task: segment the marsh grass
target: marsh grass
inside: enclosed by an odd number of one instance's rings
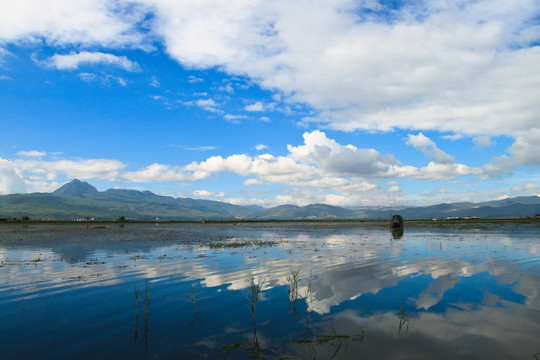
[[[331,327],[331,334],[318,334],[312,339],[305,338],[296,340],[295,343],[300,344],[304,344],[308,345],[311,354],[314,359],[316,352],[314,345],[322,345],[329,344],[336,348],[330,359],[334,359],[336,355],[340,352],[344,344],[346,345],[345,350],[347,350],[351,342],[361,340],[364,338],[364,331],[362,330],[358,333],[353,335],[345,334],[339,334]]]
[[[191,294],[189,295],[184,295],[184,297],[194,304],[196,313],[198,310],[198,304],[199,304],[201,300],[197,298],[194,288],[193,284],[191,284]]]
[[[255,247],[271,247],[280,244],[276,241],[270,240],[242,240],[240,241],[222,241],[210,242],[208,245],[210,249],[236,248]]]
[[[144,342],[145,346],[146,355],[148,355],[148,342],[150,330],[149,318],[150,310],[151,299],[150,294],[150,288],[148,284],[148,279],[146,279],[145,285],[145,289],[144,294],[141,294],[139,286],[135,286],[134,292],[135,302],[134,306],[135,310],[134,339],[135,343],[141,343]],[[144,305],[143,324],[143,328],[144,334],[140,342],[139,341],[139,311],[138,313],[139,298],[141,298]]]
[[[223,344],[222,348],[225,353],[227,358],[233,351],[240,350],[245,351],[249,353],[249,358],[254,359],[269,359],[276,360],[299,359],[296,357],[285,356],[271,349],[264,349],[258,343],[251,342],[247,342],[238,341],[230,343]]]
[[[291,269],[290,274],[286,277],[287,281],[288,299],[289,308],[289,312],[293,318],[299,315],[296,305],[297,301],[301,298],[298,287],[298,282],[299,278],[300,268],[296,270]]]
[[[251,279],[250,286],[250,292],[246,298],[248,302],[248,307],[250,311],[253,320],[254,334],[254,338],[256,333],[256,316],[258,299],[264,285],[266,281],[267,275],[266,274],[262,281],[257,284],[253,278]]]
[[[249,294],[246,297],[247,303],[253,322],[253,330],[252,341],[239,341],[223,344],[222,348],[228,356],[235,350],[243,350],[249,352],[249,357],[256,359],[286,359],[286,357],[281,356],[275,351],[262,348],[258,340],[257,334],[256,321],[257,305],[259,296],[266,281],[267,275],[258,283],[252,278],[250,282]]]
[[[205,298],[198,299],[193,285],[192,283],[191,288],[191,294],[189,295],[184,295],[184,297],[194,304],[195,310],[194,316],[192,320],[188,323],[187,327],[191,327],[191,332],[193,332],[196,323],[202,324],[198,314],[198,307],[199,303]]]
[[[409,322],[409,316],[408,312],[404,312],[402,306],[402,304],[399,292],[398,293],[399,311],[396,313],[400,320],[398,330],[398,335],[400,335],[403,326],[406,324],[406,334],[408,334]]]

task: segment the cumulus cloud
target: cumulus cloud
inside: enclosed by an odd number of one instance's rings
[[[409,134],[407,144],[411,145],[415,148],[423,153],[423,155],[439,164],[450,164],[454,162],[454,158],[441,150],[437,146],[432,140],[425,136],[421,132],[417,135]]]
[[[210,99],[200,99],[195,101],[195,105],[207,111],[214,112],[219,112],[218,106],[219,106],[213,99],[209,98]]]
[[[537,155],[540,153],[540,128],[535,127],[530,129],[524,134],[517,137],[515,141],[511,146],[508,151],[514,158],[518,165],[540,165],[540,156]]]
[[[339,144],[334,140],[328,138],[324,132],[318,131],[313,131],[312,133],[303,133],[304,145],[296,146],[289,145],[288,149],[292,158],[301,162],[316,165],[323,170],[327,172],[344,176],[373,177],[384,177],[392,175],[395,168],[401,166],[398,160],[391,155],[383,155],[373,149],[359,149],[352,145],[348,145],[344,146]]]
[[[141,69],[138,64],[129,60],[126,56],[116,56],[116,55],[99,52],[93,52],[83,51],[78,53],[73,52],[67,55],[62,55],[56,54],[50,57],[42,63],[59,70],[76,70],[82,65],[94,65],[103,64],[118,67],[124,70],[133,72]]]
[[[264,111],[265,107],[263,103],[259,101],[256,102],[252,104],[244,106],[244,110],[252,112],[259,112]]]
[[[243,199],[227,198],[220,192],[211,193],[205,190],[197,190],[192,195],[202,197],[219,197],[226,201],[242,204],[255,203],[273,205],[284,203],[303,205],[311,203],[324,203],[341,206],[355,206],[388,203],[388,198],[397,203],[403,202],[405,198],[397,178],[438,181],[467,176],[489,176],[507,164],[515,164],[515,160],[506,155],[482,168],[470,167],[463,164],[434,161],[423,167],[417,167],[400,163],[394,156],[381,154],[373,149],[363,149],[350,144],[342,145],[319,130],[303,133],[303,144],[288,147],[287,155],[277,156],[268,153],[252,156],[245,154],[234,154],[226,157],[214,156],[184,165],[175,165],[154,163],[139,169],[126,171],[126,164],[112,159],[40,160],[41,151],[19,152],[23,159],[7,160],[0,159],[0,171],[1,175],[0,192],[9,193],[14,191],[47,190],[57,187],[59,179],[68,178],[118,180],[138,183],[151,182],[182,182],[215,181],[223,174],[233,174],[242,178],[243,186],[282,185],[280,192],[267,196],[261,195],[265,187],[252,190],[256,196],[245,195]],[[447,158],[440,155],[437,148],[430,139],[420,134],[411,136],[408,141],[427,152],[434,158]],[[531,160],[524,157],[530,149],[530,142],[534,142],[537,134],[533,132],[511,147],[513,154],[525,162]],[[534,183],[524,183],[523,187],[508,189],[505,193],[524,194],[538,188]],[[205,146],[195,150],[207,150]]]
[[[296,146],[288,145],[289,154],[285,156],[276,156],[269,154],[251,156],[244,154],[235,154],[227,157],[213,156],[199,162],[193,162],[184,166],[173,166],[156,163],[137,171],[124,173],[123,177],[131,181],[141,182],[160,181],[196,181],[209,178],[214,174],[230,173],[251,178],[244,181],[244,185],[279,184],[299,187],[318,188],[322,191],[329,191],[335,189],[347,194],[363,193],[378,188],[368,179],[387,178],[409,178],[421,180],[447,180],[462,176],[482,175],[482,169],[469,167],[462,164],[431,162],[426,166],[421,168],[401,164],[393,155],[383,155],[372,149],[361,149],[351,145],[341,145],[321,131],[304,132],[304,144]],[[400,192],[400,188],[395,185],[387,190],[392,193]],[[424,142],[429,143],[421,138],[416,138]]]
[[[495,176],[504,173],[511,173],[518,166],[536,166],[540,165],[540,161],[537,155],[540,150],[540,128],[534,127],[523,133],[517,137],[512,145],[507,149],[508,155],[495,156],[490,162],[490,163],[484,166],[484,171],[487,176]]]
[[[8,194],[13,193],[24,192],[24,179],[21,173],[20,169],[18,169],[9,161],[5,159],[0,158],[0,194]]]

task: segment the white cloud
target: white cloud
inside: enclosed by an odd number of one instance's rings
[[[245,180],[243,183],[243,185],[247,186],[256,185],[260,185],[264,184],[261,180],[257,179],[250,178],[250,179]]]
[[[79,73],[78,76],[82,81],[89,83],[99,82],[101,84],[105,86],[110,86],[112,82],[117,83],[121,86],[127,86],[128,82],[126,79],[119,77],[107,74],[102,75],[98,75],[91,73]],[[150,96],[156,100],[158,100],[156,96]]]
[[[454,162],[454,158],[441,150],[437,146],[432,140],[425,136],[421,132],[417,135],[409,134],[407,144],[411,145],[418,150],[422,152],[424,156],[435,161],[436,163],[443,164],[450,164]]]
[[[90,73],[81,73],[78,75],[81,80],[89,83],[94,81],[98,79],[98,77],[96,74]]]
[[[515,159],[506,156],[482,168],[469,167],[463,164],[432,162],[422,168],[401,164],[394,156],[381,154],[373,149],[362,149],[352,145],[343,145],[328,137],[321,130],[303,133],[303,145],[288,146],[289,153],[283,156],[277,156],[267,153],[254,156],[235,154],[227,157],[215,156],[185,165],[172,165],[155,163],[139,169],[126,171],[126,165],[118,160],[96,159],[59,160],[49,161],[34,159],[0,160],[0,171],[3,177],[0,183],[0,192],[7,193],[15,191],[44,191],[57,187],[60,178],[101,179],[111,181],[127,181],[135,183],[217,181],[222,174],[233,174],[239,177],[244,186],[267,186],[244,191],[252,191],[254,195],[245,194],[244,199],[230,199],[220,192],[211,193],[198,189],[194,196],[217,197],[238,203],[279,204],[287,202],[302,205],[313,203],[324,203],[340,206],[376,205],[392,201],[395,205],[414,198],[404,194],[400,185],[395,179],[404,178],[420,180],[443,181],[468,176],[489,176],[502,168],[489,168],[495,165],[515,164]],[[528,154],[529,146],[536,138],[534,132],[511,148],[514,154],[523,161],[530,161],[522,154]],[[539,187],[531,180],[507,189],[501,194],[526,195]],[[434,145],[430,139],[417,135],[410,138],[417,147],[436,153]],[[456,195],[445,190],[435,193],[426,188],[431,199],[445,200]],[[20,156],[34,155],[37,159],[41,152],[19,152]],[[208,150],[216,147],[180,148],[188,150]],[[471,191],[467,195],[478,199]],[[502,193],[493,193],[493,199]],[[263,195],[266,190],[271,196]],[[272,188],[276,184],[280,186]]]
[[[225,196],[225,194],[226,193],[222,192],[213,193],[206,190],[197,190],[193,192],[193,196],[198,197],[216,197],[221,198]]]
[[[257,144],[255,147],[255,148],[257,151],[261,151],[269,148],[267,147],[269,146],[262,144]]]
[[[314,164],[326,172],[343,176],[374,177],[387,177],[395,174],[394,169],[402,166],[397,159],[391,155],[383,155],[373,149],[359,149],[352,145],[348,145],[344,146],[339,144],[334,140],[327,138],[325,133],[318,131],[312,132],[303,134],[304,140],[304,144],[296,147],[289,145],[288,148],[291,158],[303,163]]]
[[[213,99],[200,99],[195,101],[195,105],[196,105],[207,111],[214,112],[220,112],[220,110],[216,108],[219,106]]]
[[[217,68],[229,74],[245,76],[263,87],[277,92],[284,102],[307,104],[316,111],[303,121],[325,124],[330,127],[349,131],[359,129],[385,131],[395,128],[414,130],[435,130],[473,136],[516,136],[536,126],[540,112],[540,77],[536,66],[540,61],[540,47],[533,46],[540,38],[535,20],[540,6],[535,0],[522,0],[511,2],[487,0],[450,2],[424,2],[421,7],[409,2],[401,2],[399,9],[393,9],[391,22],[385,17],[384,4],[349,0],[331,1],[316,0],[309,3],[280,0],[271,3],[260,1],[246,2],[238,0],[220,3],[203,1],[138,0],[129,2],[48,0],[23,0],[15,2],[3,2],[0,6],[0,44],[44,41],[51,46],[89,48],[98,46],[114,49],[136,48],[151,49],[151,42],[162,41],[166,53],[186,67],[198,69]],[[126,69],[133,68],[130,61],[108,54],[83,52],[63,58],[51,58],[54,65],[63,68],[76,68],[83,62],[108,62]],[[263,111],[264,103],[247,105],[250,110]],[[187,81],[200,83],[203,79],[190,75]]]
[[[50,180],[54,179],[60,175],[64,175],[70,178],[87,179],[97,179],[112,180],[118,178],[121,170],[125,168],[125,164],[117,160],[99,159],[88,159],[86,160],[60,160],[50,161],[28,160],[14,160],[14,165],[24,171],[30,173],[43,174]]]
[[[191,74],[188,78],[188,82],[193,83],[203,82],[204,80],[204,79],[196,77],[192,75]]]
[[[5,49],[1,47],[0,48],[0,66],[2,63],[3,58],[9,54],[9,52]]]
[[[447,140],[449,140],[454,141],[459,140],[464,138],[465,137],[461,134],[453,134],[449,135],[444,135],[440,137]]]
[[[24,192],[24,179],[21,173],[20,169],[18,169],[9,161],[5,159],[0,158],[0,194],[20,193]]]
[[[224,85],[219,87],[218,90],[221,91],[231,94],[235,93],[234,92],[234,90],[231,84],[229,83],[228,83]]]
[[[96,65],[103,64],[118,67],[127,71],[132,71],[130,72],[141,70],[138,64],[129,60],[126,56],[120,56],[99,52],[93,52],[83,51],[78,53],[73,52],[68,55],[62,55],[56,54],[50,57],[42,63],[50,67],[53,67],[59,70],[76,70],[82,65]]]
[[[320,113],[305,120],[326,123],[335,128],[347,130],[362,129],[386,131],[393,128],[414,129],[428,129],[476,135],[510,135],[535,125],[539,111],[540,77],[535,70],[540,58],[540,49],[527,46],[538,38],[533,19],[540,5],[532,1],[505,3],[482,0],[456,4],[451,2],[426,3],[421,6],[402,4],[403,8],[395,11],[392,22],[364,10],[369,7],[366,2],[340,1],[336,2],[314,1],[307,6],[302,2],[277,1],[270,4],[262,2],[192,3],[154,2],[156,32],[162,36],[170,55],[186,66],[204,68],[218,66],[230,73],[247,75],[264,87],[279,90],[288,100],[309,104]]]
[[[151,78],[150,86],[155,87],[153,88],[157,88],[161,87],[161,85],[159,81],[154,77]]]
[[[259,112],[264,111],[265,107],[263,103],[259,101],[249,105],[247,105],[243,108],[247,111],[254,112]]]
[[[504,173],[510,173],[515,170],[517,166],[536,166],[540,165],[540,160],[537,155],[540,150],[540,128],[534,127],[516,137],[515,141],[507,150],[510,155],[503,155],[495,157],[483,168],[486,175],[491,176],[495,176]]]
[[[197,177],[191,176],[183,171],[180,167],[154,163],[138,171],[126,172],[121,176],[126,179],[135,182],[161,182],[170,181],[174,182],[191,181],[207,177],[208,175]]]
[[[236,123],[237,124],[241,122],[239,120],[243,119],[247,119],[247,116],[241,115],[224,114],[224,119],[232,123]]]
[[[540,128],[534,126],[522,135],[518,136],[515,141],[508,150],[509,152],[514,158],[517,164],[522,165],[540,165],[540,156],[537,155],[540,154]]]
[[[118,160],[99,159],[57,160],[16,159],[12,160],[4,159],[0,158],[0,193],[6,193],[36,191],[49,191],[58,187],[58,182],[54,180],[62,177],[83,179],[86,180],[99,179],[112,181],[120,177],[120,172],[127,166]],[[27,156],[22,151],[21,156]]]
[[[488,147],[494,145],[495,145],[495,141],[493,140],[488,136],[480,136],[473,138],[473,141],[477,147]]]
[[[198,146],[196,147],[188,147],[184,148],[185,150],[194,151],[207,151],[214,150],[218,148],[217,146]]]
[[[42,157],[46,155],[46,152],[36,151],[37,150],[34,150],[30,151],[21,151],[17,152],[17,155],[28,157]]]

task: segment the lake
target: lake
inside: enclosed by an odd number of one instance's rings
[[[442,227],[406,227],[403,236],[392,237],[389,227],[350,222],[187,224],[55,224],[1,225],[0,231],[0,359],[38,358],[43,359],[225,359],[359,359],[540,359],[540,228],[538,223]]]

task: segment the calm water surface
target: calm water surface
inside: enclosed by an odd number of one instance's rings
[[[540,227],[533,225],[492,226],[487,229],[459,229],[407,228],[401,239],[393,239],[388,228],[366,227],[352,223],[255,223],[251,224],[127,224],[122,227],[114,225],[38,225],[0,226],[0,359],[38,358],[43,359],[101,358],[110,359],[222,359],[268,358],[321,359],[534,359],[540,355]]]

